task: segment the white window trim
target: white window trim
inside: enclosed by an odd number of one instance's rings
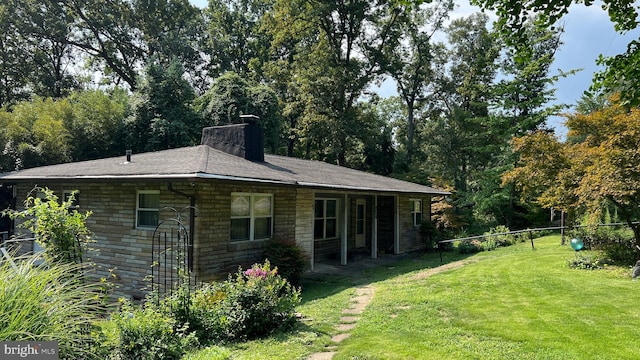
[[[234,192],[230,194],[232,199],[235,196],[247,196],[250,198],[249,203],[249,239],[243,239],[235,240],[231,239],[231,234],[229,234],[229,239],[231,243],[238,243],[250,241],[260,241],[267,240],[273,237],[274,207],[274,195],[271,193],[254,193]],[[253,214],[254,208],[254,201],[255,197],[270,197],[270,216],[257,216]],[[255,239],[255,219],[261,219],[264,218],[270,218],[270,233],[267,237]],[[237,219],[246,219],[248,216],[230,216],[230,220]],[[231,225],[230,230],[231,232]]]
[[[324,202],[322,219],[324,220],[324,226],[322,230],[322,237],[318,238],[315,237],[315,227],[313,231],[314,240],[320,240],[335,239],[339,237],[340,222],[339,209],[340,203],[340,199],[336,198],[324,197],[319,198],[315,198],[314,205],[315,207],[315,201],[322,201]],[[332,237],[327,237],[326,230],[326,219],[336,219],[336,235]],[[335,201],[336,205],[336,212],[335,217],[327,217],[326,213],[327,209],[326,205],[327,201]],[[315,220],[322,218],[315,217],[315,208],[314,210],[314,228],[315,226]]]
[[[139,225],[139,211],[157,211],[159,216],[160,208],[140,208],[140,202],[139,204],[141,194],[153,194],[160,195],[160,190],[138,190],[136,193],[136,209],[135,228],[140,229],[154,229],[158,225],[154,226],[144,225]]]
[[[415,199],[411,199],[410,198],[412,223],[414,227],[422,226],[421,225],[424,220],[422,217],[423,217],[424,211],[424,207],[423,209],[424,203],[422,199],[413,198]],[[417,224],[416,218],[416,214],[418,214],[415,210],[416,205],[416,201],[420,203],[420,213],[419,211],[420,217],[420,224]]]

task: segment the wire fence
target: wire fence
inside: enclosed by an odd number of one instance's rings
[[[443,245],[448,243],[451,244],[458,242],[476,240],[484,241],[489,237],[497,236],[514,235],[528,233],[528,237],[531,244],[532,249],[535,250],[534,237],[534,233],[546,231],[555,231],[559,230],[562,231],[562,244],[565,243],[564,237],[565,235],[564,230],[569,229],[583,228],[595,226],[596,227],[621,226],[629,226],[629,223],[606,223],[608,224],[586,225],[557,226],[519,230],[499,233],[493,233],[474,236],[461,238],[457,238],[438,241],[437,244],[441,262],[443,261],[442,255]],[[631,225],[638,225],[640,222],[632,222]]]

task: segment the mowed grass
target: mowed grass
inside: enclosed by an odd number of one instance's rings
[[[487,253],[478,254],[468,259],[476,262],[422,279],[418,271],[377,283],[375,298],[349,339],[340,345],[338,355],[333,359],[468,359],[636,359],[640,357],[638,342],[640,338],[640,307],[638,303],[640,283],[632,281],[626,271],[593,271],[568,269],[567,260],[575,256],[570,246],[560,246],[559,236],[537,239],[535,251],[527,243]]]
[[[334,359],[634,359],[640,358],[638,343],[640,339],[640,282],[631,281],[629,269],[591,271],[570,269],[566,262],[576,256],[569,246],[561,246],[558,235],[535,240],[536,251],[527,243],[465,257],[452,253],[445,254],[445,263],[464,259],[464,266],[425,276],[425,272],[441,265],[436,253],[349,275],[307,279],[303,293],[303,304],[298,308],[304,319],[294,332],[256,341],[226,347],[221,358],[244,359],[301,359],[330,345],[342,310],[347,307],[357,285],[373,284],[376,294],[348,338],[338,345]]]

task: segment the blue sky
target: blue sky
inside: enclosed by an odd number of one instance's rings
[[[560,68],[564,72],[576,69],[583,69],[576,74],[560,80],[556,83],[556,103],[567,104],[573,106],[589,86],[595,72],[602,70],[595,64],[599,54],[610,56],[625,52],[627,44],[632,40],[640,38],[640,29],[624,34],[616,33],[607,13],[600,6],[598,1],[590,7],[582,5],[572,5],[568,15],[562,19],[566,30],[562,36],[563,44],[556,55],[556,59],[551,68],[553,74],[557,74]],[[474,12],[479,11],[479,8],[468,5],[468,1],[459,1],[459,7],[453,12],[452,17],[458,17],[467,16]],[[378,91],[381,96],[395,95],[395,84],[387,80]],[[564,136],[564,130],[562,126],[562,118],[552,118],[550,123],[557,131],[560,136]],[[189,0],[193,4],[200,7],[206,7],[208,0]]]

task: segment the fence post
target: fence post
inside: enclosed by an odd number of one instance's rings
[[[438,248],[441,264],[443,261],[442,254],[441,245],[441,244],[438,240]]]
[[[529,230],[529,235],[531,243],[532,249],[535,250],[533,237],[532,230]]]

